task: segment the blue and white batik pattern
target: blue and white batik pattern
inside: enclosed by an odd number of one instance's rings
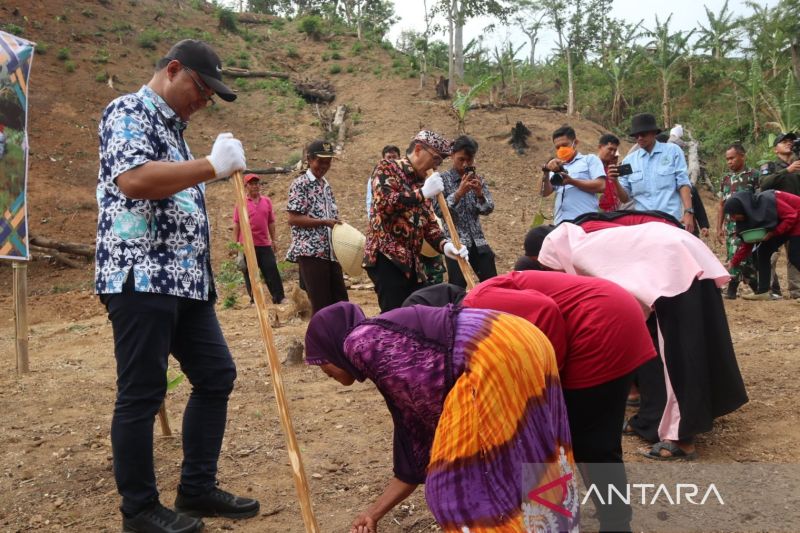
[[[145,85],[137,93],[125,95],[111,102],[105,110],[99,126],[100,162],[97,189],[97,200],[99,209],[96,254],[95,290],[98,294],[121,293],[124,282],[132,270],[135,291],[165,294],[207,301],[213,284],[210,262],[209,231],[202,183],[160,200],[140,200],[128,198],[117,186],[116,179],[120,174],[152,161],[183,161],[193,159],[182,135],[186,126],[164,100]]]

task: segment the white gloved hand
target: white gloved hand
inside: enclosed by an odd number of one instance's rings
[[[427,199],[432,198],[444,191],[444,185],[441,176],[438,172],[435,172],[426,179],[421,189],[423,196]]]
[[[215,177],[227,177],[237,171],[243,171],[246,167],[246,161],[242,143],[238,139],[234,138],[232,133],[221,133],[218,136],[212,148],[211,154],[207,158],[214,169],[215,173]]]
[[[467,248],[463,244],[458,250],[451,241],[447,241],[444,246],[443,251],[444,255],[449,258],[454,260],[458,260],[459,258],[463,258],[464,260],[468,260],[468,252]]]

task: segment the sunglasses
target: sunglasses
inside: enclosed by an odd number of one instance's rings
[[[423,146],[423,149],[427,152],[433,157],[433,161],[436,166],[438,166],[442,164],[444,160],[439,153],[429,150],[428,147]]]
[[[209,107],[215,105],[215,101],[214,101],[212,96],[208,95],[207,93],[210,89],[201,84],[194,76],[191,69],[184,66],[183,70],[187,72],[189,76],[195,84],[197,88],[200,95],[205,99],[205,103],[206,107]]]

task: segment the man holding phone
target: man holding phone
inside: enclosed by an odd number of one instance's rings
[[[633,200],[637,211],[658,210],[671,215],[681,221],[687,231],[693,232],[695,224],[694,211],[692,206],[691,189],[685,157],[680,147],[674,144],[657,142],[656,137],[662,130],[657,126],[655,116],[645,113],[633,116],[630,136],[635,138],[639,148],[627,156],[622,162],[631,166],[629,175],[622,176],[620,170],[628,170],[620,167],[609,171],[612,179],[619,177],[617,191],[622,202]]]
[[[551,159],[543,168],[542,196],[546,197],[555,192],[556,196],[554,220],[555,225],[565,221],[571,221],[585,213],[598,211],[599,206],[597,197],[605,188],[605,172],[601,160],[593,154],[584,155],[577,151],[578,141],[574,128],[567,126],[563,126],[553,132],[552,138],[556,153],[556,158]]]
[[[603,193],[600,198],[599,203],[600,209],[606,212],[624,209],[628,206],[620,201],[617,191],[619,175],[626,175],[632,172],[630,165],[622,165],[618,166],[620,141],[615,135],[608,133],[601,136],[598,143],[597,155],[603,165],[606,177],[606,181]],[[620,174],[621,171],[626,174]]]
[[[494,200],[484,180],[476,171],[474,164],[479,144],[472,138],[466,135],[458,138],[454,141],[452,149],[452,168],[442,174],[445,198],[453,219],[460,242],[467,248],[471,265],[481,282],[497,275],[494,253],[485,238],[479,217],[491,214],[494,209]],[[456,259],[446,258],[449,283],[466,288],[466,283]],[[438,204],[434,202],[434,209],[438,217],[443,217]],[[446,237],[451,238],[448,228],[444,228]]]

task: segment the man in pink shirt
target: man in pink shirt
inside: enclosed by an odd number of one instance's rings
[[[258,266],[270,292],[273,303],[280,304],[284,299],[284,290],[276,261],[275,232],[275,219],[271,200],[267,197],[260,194],[258,175],[248,173],[244,178],[247,197],[247,206],[251,230],[255,248]],[[238,210],[234,209],[234,238],[238,243],[243,243],[243,237],[240,230],[240,222]],[[253,301],[252,289],[246,269],[244,273],[246,287],[252,304]]]

